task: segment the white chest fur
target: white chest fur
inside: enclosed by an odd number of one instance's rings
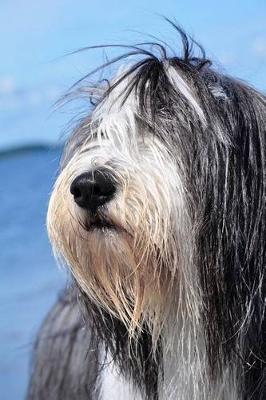
[[[143,398],[137,390],[133,388],[132,384],[125,379],[117,370],[112,360],[111,361],[111,356],[107,356],[107,360],[105,361],[100,380],[101,389],[100,394],[101,392],[101,400],[143,400]]]

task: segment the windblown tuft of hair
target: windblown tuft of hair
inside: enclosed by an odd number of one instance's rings
[[[208,69],[212,63],[206,57],[205,51],[200,44],[190,37],[177,25],[170,20],[166,19],[174,28],[177,34],[180,36],[182,45],[180,55],[176,55],[175,51],[162,41],[146,42],[130,45],[116,44],[92,46],[83,48],[75,52],[97,49],[115,49],[117,48],[129,51],[112,59],[98,67],[79,80],[71,87],[69,91],[59,102],[59,104],[74,100],[81,97],[90,100],[93,110],[102,102],[117,88],[122,84],[124,85],[124,91],[119,93],[117,97],[121,97],[121,107],[123,105],[131,93],[133,92],[138,102],[139,112],[145,114],[145,118],[147,117],[146,112],[150,113],[151,121],[153,121],[157,111],[161,106],[165,106],[165,101],[168,100],[168,95],[176,95],[171,80],[166,76],[165,71],[168,67],[173,67],[185,73],[188,79],[187,84],[197,81],[197,77],[203,69]],[[103,78],[104,71],[110,66],[121,65],[122,62],[122,68],[116,79]],[[79,129],[88,124],[88,120],[86,116],[76,128],[77,133],[80,135]],[[91,83],[91,79],[99,73],[101,73],[101,77],[97,82]],[[197,48],[197,55],[194,53]],[[183,94],[178,93],[179,96]]]
[[[90,137],[101,141],[99,134],[108,137],[103,128],[102,109],[105,116],[115,108],[132,107],[139,134],[152,133],[153,140],[162,144],[165,163],[165,190],[169,190],[174,205],[180,197],[183,202],[178,203],[181,209],[175,208],[172,216],[166,205],[165,224],[160,213],[158,220],[165,230],[162,243],[154,245],[152,256],[160,266],[152,272],[135,269],[132,288],[138,288],[138,296],[126,291],[122,277],[117,295],[107,278],[114,277],[109,269],[106,280],[114,301],[109,303],[96,268],[92,271],[93,280],[88,290],[83,278],[84,271],[72,269],[88,319],[96,331],[95,335],[107,348],[122,373],[136,385],[146,399],[209,399],[266,399],[265,373],[266,347],[266,321],[265,317],[266,283],[265,277],[266,251],[265,241],[266,235],[266,162],[265,158],[266,100],[264,96],[246,84],[219,73],[214,70],[201,47],[187,37],[183,31],[172,23],[182,39],[184,53],[179,56],[172,54],[172,50],[162,43],[144,43],[134,46],[118,46],[129,52],[117,57],[79,81],[73,91],[92,99],[93,110],[76,128],[66,147],[62,162],[62,173],[68,173],[76,154],[84,153]],[[71,248],[70,225],[66,234],[53,205],[49,218],[50,235],[59,252],[71,267],[76,261],[78,250]],[[122,61],[130,64],[118,73],[115,79],[102,81],[98,84],[88,87],[85,83],[93,74]],[[174,195],[169,188],[171,170],[166,172],[172,158],[181,184],[173,171],[180,192]],[[149,293],[158,293],[159,305],[151,306],[148,300]],[[172,235],[172,223],[176,222],[177,239],[166,241],[165,235]],[[176,363],[167,369],[168,359],[172,356]],[[193,44],[201,53],[196,57],[193,52]],[[131,136],[130,123],[126,123],[127,135]],[[63,196],[58,185],[54,196]],[[165,380],[170,388],[163,386]]]

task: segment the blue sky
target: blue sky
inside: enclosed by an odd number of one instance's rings
[[[266,0],[226,0],[219,2],[209,0],[205,1],[187,0],[123,0],[80,1],[68,0],[0,0],[0,47],[1,51],[0,76],[0,147],[22,142],[39,141],[56,141],[64,124],[70,119],[68,115],[51,112],[52,104],[71,84],[103,61],[103,51],[91,51],[72,56],[63,57],[68,53],[83,46],[106,43],[133,43],[143,39],[145,33],[153,34],[169,42],[173,46],[178,46],[175,35],[159,15],[164,15],[177,21],[204,46],[209,57],[213,59],[218,67],[233,75],[240,77],[262,90],[266,91]]]

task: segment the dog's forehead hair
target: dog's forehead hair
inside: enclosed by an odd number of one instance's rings
[[[145,88],[145,93],[140,93],[136,90],[127,94],[125,86],[120,84],[107,96],[99,104],[89,115],[79,122],[66,142],[63,155],[61,162],[61,167],[64,168],[72,157],[85,143],[89,143],[99,137],[99,133],[104,136],[106,133],[106,121],[112,121],[113,125],[123,124],[124,128],[122,135],[131,138],[133,137],[133,131],[130,127],[130,124],[134,124],[138,134],[138,138],[142,139],[145,133],[154,135],[168,142],[169,134],[162,129],[164,123],[169,123],[175,114],[179,113],[176,129],[178,131],[178,121],[182,126],[184,122],[184,111],[188,102],[191,108],[186,110],[187,116],[189,120],[200,119],[206,124],[204,115],[196,97],[193,94],[188,85],[180,74],[175,74],[174,69],[168,69],[169,76],[172,81],[166,81],[165,88],[167,91],[167,86],[173,86],[172,90],[176,91],[176,101],[171,103],[167,97],[163,98],[162,93],[153,93],[151,87],[151,82],[147,81]],[[175,89],[174,77],[179,77],[179,81]],[[134,75],[131,80],[128,80],[128,86],[132,85],[135,78]],[[114,134],[115,127],[111,130]]]
[[[77,152],[82,152],[86,153],[94,147],[100,145],[99,138],[100,135],[101,139],[107,138],[106,132],[102,129],[100,121],[93,121],[89,117],[74,130],[72,134],[68,139],[65,145],[61,162],[61,168],[63,169]],[[153,133],[150,127],[142,120],[136,114],[134,117],[134,125],[136,126],[138,134],[138,142],[143,144],[144,140],[144,134],[149,134],[150,137]],[[129,138],[133,136],[132,132],[129,127],[124,130],[123,134],[128,136]]]
[[[114,133],[120,122],[120,137],[131,137],[132,131],[125,121],[126,114],[131,113],[132,119],[137,126],[135,133],[151,132],[170,147],[179,144],[180,139],[178,135],[182,136],[183,144],[186,140],[190,146],[192,131],[198,134],[198,138],[203,137],[198,133],[207,129],[211,131],[214,139],[218,138],[221,142],[226,142],[227,138],[221,125],[226,119],[230,119],[234,105],[234,98],[241,96],[241,84],[234,80],[221,74],[210,67],[210,63],[203,57],[197,58],[187,55],[182,58],[174,57],[162,59],[152,57],[150,53],[147,58],[135,63],[124,66],[110,82],[99,82],[91,88],[86,87],[84,91],[90,94],[93,99],[93,108],[89,115],[80,120],[66,144],[61,163],[62,169],[66,166],[72,157],[84,144],[96,139],[101,125],[107,126],[106,120],[110,121],[113,114],[112,129],[108,131]]]

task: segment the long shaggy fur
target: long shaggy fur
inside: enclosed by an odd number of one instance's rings
[[[265,171],[266,98],[244,83],[216,72],[200,47],[201,55],[196,57],[192,50],[192,41],[176,26],[183,42],[183,56],[172,55],[167,47],[160,44],[131,46],[128,53],[112,61],[129,60],[110,82],[103,81],[82,91],[93,99],[94,109],[76,128],[65,149],[61,172],[51,197],[48,214],[48,231],[58,258],[69,266],[80,295],[85,317],[97,340],[111,357],[116,369],[142,398],[150,399],[211,400],[262,399],[266,398],[265,373],[266,348],[265,297]],[[69,187],[77,175],[103,167],[108,170],[118,189],[112,201],[100,209],[97,218],[107,224],[105,229],[91,229],[94,217],[74,203]]]

